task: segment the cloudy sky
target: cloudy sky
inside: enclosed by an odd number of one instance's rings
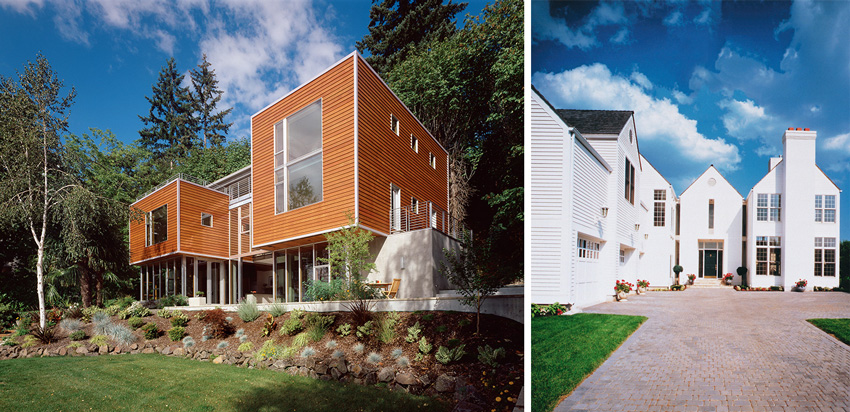
[[[202,53],[206,53],[224,90],[223,107],[235,107],[229,120],[235,123],[229,137],[250,136],[250,116],[303,82],[310,79],[341,58],[355,50],[355,43],[368,33],[370,1],[366,0],[293,0],[279,1],[257,0],[0,0],[0,75],[12,76],[39,52],[43,53],[67,86],[75,86],[78,96],[71,112],[70,127],[72,133],[81,134],[90,128],[111,129],[122,141],[134,141],[143,125],[137,116],[146,115],[150,107],[146,100],[167,58],[174,56],[179,70],[186,74],[200,62]],[[462,24],[463,14],[479,15],[487,1],[473,0],[459,18]]]
[[[842,190],[850,187],[850,24],[850,1],[743,2],[532,2],[532,83],[557,108],[634,110],[641,151],[680,192],[713,163],[743,196],[767,173],[769,157],[782,154],[781,133],[789,127],[807,127],[817,131],[817,163]],[[850,218],[842,221],[842,239],[850,239]],[[850,216],[850,198],[843,199],[842,216]]]

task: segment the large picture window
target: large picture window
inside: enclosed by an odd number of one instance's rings
[[[167,240],[167,204],[166,204],[146,214],[146,246],[149,246],[163,242]]]
[[[814,276],[825,276],[834,277],[836,274],[836,266],[835,262],[836,256],[836,238],[827,238],[815,237],[815,243]]]
[[[322,176],[322,104],[319,100],[274,125],[274,136],[275,195],[276,213],[280,213],[306,206],[321,201],[323,197]]]
[[[781,209],[781,194],[757,194],[757,221],[780,221]]]
[[[756,243],[756,275],[766,275],[781,276],[781,238],[777,236],[757,236]]]
[[[836,214],[835,195],[815,195],[815,222],[830,222],[834,223]]]

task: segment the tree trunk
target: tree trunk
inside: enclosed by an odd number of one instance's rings
[[[80,290],[82,305],[85,308],[91,306],[91,283],[90,272],[87,265],[83,261],[79,261],[78,265],[80,273],[79,280],[80,278]]]
[[[95,270],[95,280],[96,302],[96,306],[101,307],[103,302],[102,296],[103,280],[103,270]]]
[[[39,324],[43,330],[46,326],[46,311],[44,291],[44,272],[43,268],[44,256],[44,244],[42,241],[38,246],[37,263],[36,267],[37,271],[37,292],[39,304]]]

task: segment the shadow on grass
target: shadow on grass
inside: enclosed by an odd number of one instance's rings
[[[269,411],[326,411],[330,412],[353,411],[450,411],[450,405],[434,398],[413,395],[403,392],[393,391],[383,388],[308,379],[304,378],[285,382],[278,382],[252,387],[238,397],[233,404],[233,409],[240,412]]]

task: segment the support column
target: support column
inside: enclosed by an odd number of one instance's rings
[[[210,261],[206,261],[206,274],[207,274],[206,278],[207,294],[206,292],[207,298],[207,303],[210,304],[213,302],[212,277],[212,273],[211,268],[212,266]]]
[[[143,287],[144,289],[144,266],[141,266],[140,269],[140,301],[143,300],[144,292]]]
[[[273,264],[272,271],[272,285],[273,293],[272,302],[277,302],[277,265],[276,252],[272,251],[272,260]]]
[[[237,267],[237,301],[244,296],[242,288],[243,282],[243,264],[242,257],[239,257]]]
[[[182,255],[181,260],[181,294],[185,296],[187,296],[187,282],[186,278],[187,274],[186,261],[186,257]]]
[[[223,262],[218,262],[219,269],[217,272],[217,278],[219,282],[219,288],[218,299],[220,304],[227,304],[226,297],[226,286],[225,271],[223,267]]]

